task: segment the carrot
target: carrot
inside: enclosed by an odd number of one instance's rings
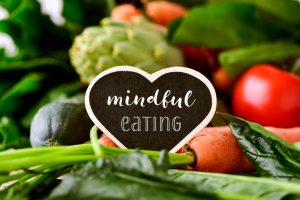
[[[99,143],[100,144],[105,146],[116,147],[118,146],[109,138],[108,138],[104,133],[98,141]]]
[[[116,6],[112,11],[111,15],[111,19],[114,21],[123,22],[131,22],[133,19],[134,18],[138,16],[143,16],[141,11],[133,5],[131,4],[123,4]]]
[[[187,169],[191,170],[213,172],[223,173],[227,173],[250,172],[254,170],[254,167],[244,154],[238,143],[234,137],[229,127],[227,126],[221,127],[208,127],[196,134],[196,136],[189,141],[185,148],[187,150],[195,152],[196,162],[193,166],[188,166]],[[300,127],[283,129],[283,128],[266,127],[266,129],[272,132],[279,137],[290,143],[300,142]],[[111,146],[117,146],[107,137],[103,135],[99,142],[104,145]]]
[[[155,22],[161,25],[166,26],[172,21],[179,18],[184,16],[187,12],[187,9],[183,7],[178,4],[170,2],[164,1],[153,1],[146,4],[145,9],[146,14]]]
[[[197,158],[196,164],[192,168],[188,167],[188,169],[192,169],[198,171],[216,172],[220,173],[239,172],[249,172],[254,170],[250,162],[243,153],[242,150],[228,127],[214,127],[212,128],[206,128],[197,134],[193,139],[189,141],[187,149],[194,152]]]
[[[188,149],[194,152],[197,158],[197,163],[192,169],[198,171],[203,171],[225,173],[236,172],[249,172],[255,170],[251,163],[243,153],[240,147],[234,137],[229,127],[225,126],[226,127],[209,127],[204,129],[197,134],[193,139],[189,141],[187,149]],[[300,127],[287,129],[270,127],[264,127],[268,130],[272,132],[279,137],[290,143],[300,142]]]

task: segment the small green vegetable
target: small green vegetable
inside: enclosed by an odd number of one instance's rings
[[[88,133],[93,124],[87,114],[82,100],[77,101],[71,100],[66,100],[64,101],[59,101],[48,104],[44,106],[37,112],[32,121],[30,131],[30,142],[33,147],[45,146],[60,145],[66,145],[79,144],[88,141],[89,137]]]
[[[151,73],[164,68],[172,66],[183,66],[183,59],[180,50],[175,47],[170,45],[167,43],[165,33],[155,25],[141,19],[135,23],[131,24],[119,23],[109,21],[109,18],[102,21],[102,26],[95,26],[86,28],[81,34],[75,38],[72,48],[70,50],[70,59],[81,79],[83,83],[88,83],[97,75],[101,72],[109,68],[120,65],[129,65],[137,67]]]

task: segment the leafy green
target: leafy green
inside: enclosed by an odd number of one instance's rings
[[[236,3],[219,3],[217,4],[207,4],[204,6],[196,7],[190,10],[187,15],[182,21],[173,35],[172,41],[176,43],[185,43],[216,48],[223,48],[234,47],[253,44],[256,43],[275,40],[282,37],[286,34],[284,30],[281,30],[277,27],[265,22],[258,14],[255,5]]]
[[[14,60],[8,61],[8,59],[3,61],[0,61],[0,72],[4,72],[20,70],[35,70],[43,68],[56,66],[60,67],[64,67],[65,64],[64,61],[67,60],[62,57],[64,56],[60,56],[60,59],[58,59],[54,57],[44,57],[36,58],[25,60]]]
[[[270,200],[277,200],[282,199],[287,196],[300,196],[300,185],[292,183],[286,183],[277,181],[270,179],[220,174],[216,174],[197,172],[191,172],[179,170],[171,170],[167,171],[168,163],[164,153],[159,161],[155,162],[149,157],[139,152],[135,152],[130,154],[113,158],[98,159],[97,161],[87,163],[77,167],[71,174],[67,175],[59,186],[53,190],[48,199],[48,200],[61,199],[89,199],[87,198],[99,199],[165,199],[169,198],[174,199],[206,199],[249,200],[253,199]]]
[[[78,33],[85,27],[88,26],[94,25],[99,23],[100,19],[110,15],[110,13],[113,8],[115,4],[115,0],[72,0],[74,1],[67,0],[63,0],[63,8],[62,15],[64,16],[66,20],[66,24],[67,28],[73,32]]]
[[[29,140],[23,136],[22,135],[19,129],[16,124],[11,118],[7,117],[1,117],[0,120],[0,151],[10,148],[14,148],[18,147],[19,148],[29,146]]]
[[[79,90],[81,85],[80,82],[79,82],[75,81],[77,82],[66,83],[56,86],[48,91],[47,92],[40,100],[36,102],[36,104],[32,106],[32,107],[21,119],[21,123],[23,126],[24,127],[29,127],[32,119],[33,117],[40,108],[44,105],[48,103],[56,100],[60,100],[65,99],[73,95]]]
[[[271,0],[210,0],[210,2],[233,2],[246,3],[253,4],[265,11],[275,16],[279,19],[283,20],[288,23],[298,24],[299,26],[300,22],[300,17],[299,13],[300,5],[299,1],[291,0],[275,0],[277,1]]]
[[[177,170],[169,170],[169,175],[172,176],[175,182],[184,185],[190,189],[202,193],[212,194],[221,199],[229,199],[231,200],[236,199],[255,200],[253,199],[275,200],[279,200],[291,194],[298,195],[296,196],[300,197],[300,193],[299,189],[300,185],[295,183],[285,183],[277,181],[270,179],[236,175],[231,175],[214,173],[198,172],[187,171]]]
[[[272,177],[284,180],[300,182],[300,151],[292,145],[286,142],[272,133],[268,131],[262,126],[258,124],[254,123],[226,114],[219,114],[229,125],[233,133],[244,152],[256,168],[257,172],[262,176]]]
[[[229,75],[234,76],[238,75],[250,67],[254,64],[268,62],[277,62],[291,58],[295,58],[300,55],[300,46],[295,43],[289,42],[274,42],[268,43],[257,44],[250,46],[231,50],[223,51],[220,55],[219,59],[222,65]]]
[[[39,2],[35,0],[22,0],[18,1],[14,0],[8,0],[4,2],[4,6],[9,12],[9,17],[6,19],[0,21],[0,32],[4,32],[8,34],[12,37],[19,50],[19,52],[23,58],[31,58],[42,55],[46,55],[49,53],[45,53],[58,49],[56,48],[66,48],[70,45],[71,41],[69,38],[68,33],[61,27],[55,26],[48,16],[42,14]]]
[[[45,75],[40,73],[33,73],[29,74],[24,77],[11,88],[2,95],[0,99],[0,113],[5,114],[14,112],[22,106],[22,101],[23,103],[22,97],[23,97],[38,90],[40,88]]]
[[[170,1],[181,5],[188,8],[195,6],[198,6],[203,4],[208,0],[188,0],[190,1],[182,0],[170,0]]]

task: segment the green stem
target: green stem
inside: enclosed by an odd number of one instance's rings
[[[97,131],[98,129],[96,125],[94,125],[91,130],[90,133],[90,138],[91,142],[95,155],[100,157],[103,156],[103,152],[100,146],[99,147],[98,138]]]
[[[28,148],[20,149],[12,151],[8,151],[0,152],[0,160],[2,161],[7,160],[18,159],[30,156],[38,156],[49,153],[55,153],[60,152],[58,153],[67,152],[77,152],[81,154],[87,153],[85,154],[91,154],[93,151],[90,144],[80,144],[82,145],[62,146],[40,147],[38,148]]]

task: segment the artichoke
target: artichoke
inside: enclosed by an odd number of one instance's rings
[[[101,72],[112,67],[122,65],[128,65],[137,67],[151,73],[164,68],[172,66],[183,66],[183,58],[179,49],[169,44],[166,40],[166,33],[160,28],[158,26],[144,20],[138,20],[130,24],[124,23],[111,22],[109,19],[101,20],[101,26],[95,26],[86,28],[83,32],[74,39],[74,42],[70,50],[70,56],[71,62],[77,72],[80,76],[82,82],[86,83],[90,83],[95,76]]]

